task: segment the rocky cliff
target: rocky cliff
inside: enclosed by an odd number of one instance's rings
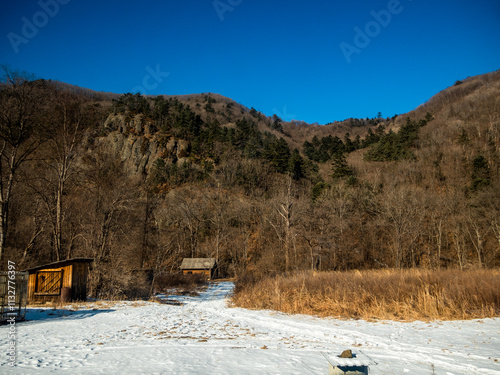
[[[96,138],[94,144],[98,147],[103,147],[124,163],[124,168],[127,173],[132,176],[146,176],[158,158],[163,158],[167,163],[180,165],[189,162],[189,153],[190,145],[188,141],[169,136],[154,134],[155,130],[152,124],[141,114],[128,118],[120,114],[111,114],[104,123],[104,128],[107,135]]]

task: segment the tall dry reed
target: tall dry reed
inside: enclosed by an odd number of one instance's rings
[[[451,270],[433,271],[412,269],[414,270],[381,270],[338,272],[302,272],[288,277],[280,276],[264,279],[251,283],[238,283],[232,302],[234,306],[254,309],[271,309],[289,313],[296,313],[345,318],[407,320],[467,319],[500,316],[500,270],[471,270],[467,271]]]

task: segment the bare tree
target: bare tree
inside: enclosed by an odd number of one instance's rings
[[[123,171],[122,165],[108,151],[98,148],[93,154],[88,154],[83,162],[81,188],[82,197],[80,202],[82,213],[85,217],[83,221],[83,235],[89,244],[90,254],[94,259],[94,266],[90,276],[91,291],[95,295],[105,288],[109,289],[109,285],[105,285],[105,277],[110,282],[109,277],[117,271],[123,275],[125,263],[137,260],[131,255],[139,253],[136,248],[131,248],[142,243],[133,224],[136,220],[133,203],[137,198],[138,190],[136,186]],[[113,235],[117,239],[117,243],[113,242]],[[139,244],[132,243],[134,237]]]
[[[42,234],[44,231],[47,220],[41,212],[40,206],[41,206],[40,200],[36,199],[35,202],[35,206],[32,213],[32,219],[33,227],[32,234],[27,244],[24,249],[22,257],[18,265],[22,265],[25,263],[27,256],[34,246],[37,240]]]
[[[467,225],[465,230],[473,246],[476,251],[478,264],[479,268],[482,268],[484,265],[484,244],[485,238],[488,232],[489,228],[481,222],[484,215],[474,213],[469,207],[469,212],[467,212]]]
[[[0,260],[2,259],[8,231],[9,219],[9,206],[14,189],[18,172],[22,165],[26,163],[41,143],[43,138],[38,136],[37,132],[41,126],[41,114],[43,107],[43,96],[41,90],[41,83],[33,80],[28,75],[13,72],[3,66],[4,77],[0,83]]]
[[[383,207],[383,211],[391,229],[392,245],[394,266],[398,268],[406,267],[410,266],[415,268],[416,264],[415,244],[417,239],[420,234],[424,210],[422,196],[415,197],[415,191],[408,190],[407,188],[393,187],[384,198]]]
[[[214,238],[215,255],[217,262],[217,267],[220,267],[220,257],[223,250],[224,244],[228,234],[228,221],[230,220],[228,208],[231,206],[226,189],[221,186],[221,182],[214,177],[215,189],[211,188],[205,189],[203,194],[209,208],[208,218],[207,218],[212,228],[212,235]]]
[[[345,232],[354,213],[354,205],[353,190],[347,186],[342,180],[323,192],[318,201],[320,213],[317,219],[325,225],[331,249],[332,264],[334,268],[340,267],[340,260],[346,260],[343,253],[347,253],[345,247],[351,247],[352,243],[345,238],[349,235]]]
[[[292,249],[295,249],[294,242],[297,234],[295,232],[295,219],[293,211],[295,200],[292,182],[292,178],[288,176],[284,187],[272,204],[270,215],[267,216],[267,221],[273,228],[280,242],[283,253],[285,264],[285,270],[287,271],[291,270],[291,258],[290,253]],[[295,254],[294,260],[296,260],[296,252]]]
[[[40,148],[39,159],[41,159],[41,166],[38,170],[38,181],[30,184],[31,188],[40,196],[45,204],[47,213],[51,224],[53,253],[56,260],[67,258],[70,254],[69,248],[64,248],[63,241],[63,226],[65,218],[65,198],[68,192],[68,183],[76,170],[77,148],[80,143],[83,132],[83,123],[86,117],[82,100],[66,91],[54,93],[50,100],[50,111],[47,116],[48,123],[47,128],[48,139],[44,146]],[[70,246],[71,241],[67,241]]]
[[[450,204],[451,196],[439,193],[437,194],[433,194],[429,197],[430,201],[428,212],[428,228],[426,228],[429,234],[430,239],[430,243],[428,247],[429,251],[429,260],[432,266],[440,270],[444,249],[446,244],[447,232],[448,228],[447,225],[449,221],[452,209]],[[435,252],[431,251],[435,248]]]
[[[63,231],[62,227],[63,221],[63,198],[66,191],[66,185],[73,172],[74,163],[76,156],[76,148],[79,142],[82,131],[81,124],[84,118],[84,114],[82,110],[82,103],[66,94],[62,94],[59,107],[60,115],[55,129],[57,135],[51,138],[50,142],[54,151],[52,160],[50,164],[55,173],[56,179],[55,221],[54,230],[55,248],[58,255],[62,254],[62,235]]]
[[[198,253],[198,242],[200,235],[200,230],[204,222],[202,202],[197,192],[192,189],[186,188],[172,191],[167,198],[167,200],[171,213],[177,217],[178,229],[186,234],[189,245],[190,256],[194,258]]]

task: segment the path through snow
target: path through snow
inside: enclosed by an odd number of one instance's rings
[[[30,308],[27,314],[28,321],[17,324],[17,368],[7,366],[7,326],[0,327],[0,346],[2,350],[0,368],[1,374],[45,374],[64,371],[74,374],[321,374],[328,374],[328,365],[321,352],[340,354],[344,349],[361,350],[379,364],[370,367],[370,374],[415,374],[419,375],[500,374],[500,319],[424,323],[372,322],[323,319],[303,315],[295,316],[269,311],[255,311],[226,307],[227,297],[234,285],[228,282],[212,283],[209,288],[197,297],[164,296],[171,304],[148,302],[118,302],[87,304],[85,309],[73,311]]]

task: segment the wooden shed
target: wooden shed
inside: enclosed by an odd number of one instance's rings
[[[74,259],[64,260],[35,267],[25,270],[29,273],[28,286],[28,302],[61,301],[66,302],[79,300],[85,302],[87,293],[87,284],[88,270],[89,264],[94,260],[91,258],[72,258]]]
[[[216,267],[217,263],[215,258],[184,258],[180,267],[184,275],[185,274],[201,274],[205,275],[208,279],[212,279],[216,277]]]

